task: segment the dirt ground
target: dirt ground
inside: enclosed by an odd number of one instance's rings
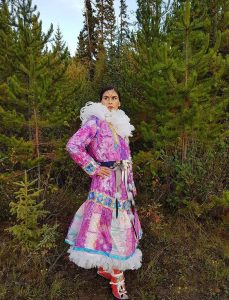
[[[229,299],[229,272],[228,265],[229,257],[228,232],[224,223],[220,222],[202,222],[181,216],[166,215],[153,211],[139,211],[143,232],[143,237],[140,243],[140,248],[143,253],[143,260],[141,269],[125,272],[127,291],[131,299],[164,300],[225,300]],[[0,271],[0,299],[11,300],[28,300],[32,299],[41,300],[47,299],[54,300],[78,300],[109,300],[114,299],[112,295],[109,281],[97,275],[96,269],[83,269],[68,260],[67,249],[69,245],[63,243],[69,220],[63,220],[57,243],[59,246],[52,255],[45,257],[48,267],[42,267],[39,261],[30,260],[26,257],[22,258],[11,248],[12,242],[8,234],[1,230]],[[3,224],[2,229],[8,225]]]

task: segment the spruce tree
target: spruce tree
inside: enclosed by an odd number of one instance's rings
[[[98,48],[105,47],[108,49],[110,49],[113,47],[116,37],[116,32],[115,34],[116,28],[116,20],[114,8],[114,1],[112,0],[96,0],[96,6],[97,14],[96,19],[97,21],[96,28],[98,40]]]
[[[36,146],[33,147],[32,142],[31,129],[28,134],[25,128],[31,128],[32,122],[28,123],[33,114],[32,101],[31,85],[33,84],[33,80],[30,79],[29,73],[33,73],[32,64],[29,65],[29,60],[34,56],[33,63],[38,52],[30,53],[32,52],[29,46],[29,40],[35,37],[33,35],[37,29],[35,18],[33,15],[35,9],[31,8],[31,4],[26,3],[23,11],[22,2],[18,2],[17,4],[11,12],[15,13],[16,12],[17,16],[11,14],[10,19],[11,30],[13,31],[15,35],[13,47],[4,49],[5,53],[1,53],[1,60],[5,59],[7,56],[13,58],[14,65],[11,74],[5,78],[4,82],[1,87],[1,95],[0,99],[1,103],[1,113],[3,114],[2,123],[2,129],[0,138],[2,147],[1,148],[1,157],[4,157],[3,170],[8,170],[5,175],[24,167],[36,162],[37,156],[33,157],[33,151],[36,152]],[[26,23],[27,12],[29,15],[30,21]],[[39,52],[40,50],[40,46],[38,42],[36,46]],[[8,20],[5,20],[5,27],[9,25]],[[34,38],[32,43],[36,43]]]
[[[49,212],[44,209],[45,200],[38,202],[37,200],[41,194],[43,190],[35,188],[34,185],[37,180],[29,181],[27,172],[25,170],[24,176],[24,180],[19,182],[14,182],[18,187],[19,185],[19,190],[15,192],[16,201],[10,201],[10,207],[11,207],[10,211],[12,215],[16,215],[16,224],[12,226],[7,229],[13,236],[21,248],[21,251],[27,254],[32,251],[36,251],[47,250],[55,246],[56,230],[58,225],[51,226],[46,224],[41,225],[40,222]]]
[[[83,59],[87,58],[88,53],[87,50],[87,43],[85,41],[84,34],[84,30],[82,29],[79,34],[78,39],[77,47],[76,52],[75,58],[80,58],[78,59],[85,60]]]
[[[211,47],[209,34],[206,29],[209,25],[209,20],[208,16],[203,16],[199,18],[193,17],[191,4],[190,1],[186,1],[182,9],[183,13],[182,19],[176,24],[178,28],[178,33],[173,35],[176,43],[166,47],[165,52],[165,61],[168,68],[167,73],[169,82],[174,94],[180,103],[176,105],[173,112],[176,117],[176,126],[179,128],[182,147],[182,162],[187,158],[188,145],[190,137],[194,136],[207,142],[215,141],[222,129],[217,120],[222,113],[225,106],[225,99],[221,98],[219,102],[215,102],[215,96],[217,93],[217,85],[220,81],[224,67],[224,63],[222,57],[217,54],[220,43],[220,32],[217,33],[217,38],[213,48]],[[169,53],[167,58],[166,50]],[[177,38],[181,42],[177,43]],[[214,89],[214,96],[212,93]]]
[[[125,44],[126,41],[128,36],[129,36],[128,19],[127,12],[127,8],[126,1],[124,0],[120,0],[120,11],[119,18],[120,22],[119,26],[118,43],[118,48],[122,48],[123,44]]]
[[[8,6],[6,1],[4,0],[0,2],[0,84],[6,81],[7,77],[9,77],[13,73],[15,62],[15,58],[13,54],[14,45],[15,41],[15,34],[13,31],[11,26],[12,20]]]
[[[65,57],[70,57],[70,54],[68,48],[63,40],[63,36],[61,32],[60,28],[58,25],[54,38],[54,42],[52,46],[52,51],[58,53],[59,55],[63,55]]]
[[[107,44],[107,46],[110,50],[114,45],[116,35],[115,30],[116,32],[116,20],[114,8],[114,0],[106,0],[104,4],[105,18],[105,33]]]
[[[52,79],[48,88],[49,105],[50,106],[45,108],[52,108],[50,107],[58,104],[57,100],[58,98],[58,93],[62,88],[61,84],[60,83],[66,79],[64,75],[70,62],[70,53],[66,44],[63,40],[63,36],[61,32],[59,26],[54,37],[54,41],[52,45],[52,51],[48,53],[45,54],[44,57],[47,57],[48,63],[50,68],[48,77],[51,77]]]
[[[152,45],[153,40],[161,35],[161,32],[162,18],[168,10],[170,2],[171,1],[155,0],[146,0],[148,1],[141,0],[137,0],[138,8],[136,12],[136,16],[138,23],[139,28],[138,35],[138,39],[142,38],[142,42],[148,47],[151,47]]]
[[[40,111],[42,103],[44,99],[43,97],[45,90],[43,83],[44,73],[46,73],[46,63],[42,56],[42,51],[52,34],[53,28],[51,27],[46,35],[42,33],[42,28],[41,21],[39,21],[39,13],[36,15],[36,6],[32,7],[32,0],[26,1],[18,1],[16,5],[16,26],[18,33],[17,55],[18,59],[18,72],[11,81],[11,91],[15,98],[21,97],[26,104],[26,110],[24,114],[29,131],[27,137],[33,144],[33,158],[37,158],[38,162],[37,166],[39,182],[37,183],[40,184],[40,179],[41,173],[39,161],[43,159],[41,152],[42,126],[48,125],[46,121],[42,119]],[[19,94],[16,86],[24,92]],[[43,94],[40,93],[41,89],[44,89]]]
[[[96,30],[97,42],[98,50],[102,48],[104,48],[104,40],[105,36],[104,29],[105,18],[104,5],[104,1],[106,0],[96,0]]]
[[[224,71],[224,62],[221,56],[217,54],[220,43],[220,32],[217,33],[217,40],[212,48],[209,43],[209,35],[207,31],[209,24],[208,16],[204,14],[200,17],[196,18],[196,10],[193,12],[189,0],[176,8],[176,21],[171,21],[167,38],[167,43],[159,43],[157,38],[149,48],[148,39],[140,48],[139,62],[144,55],[145,57],[139,66],[141,70],[141,83],[148,103],[151,102],[153,111],[153,122],[147,121],[146,124],[142,124],[146,129],[149,140],[154,140],[156,148],[168,148],[169,144],[173,144],[177,139],[181,152],[181,160],[186,161],[188,154],[188,149],[192,140],[197,139],[204,141],[206,145],[215,142],[217,138],[223,134],[222,130],[224,125],[218,123],[219,118],[224,114],[226,100],[223,96],[216,101],[215,97],[221,88],[220,79]]]
[[[64,107],[63,100],[68,95],[66,83],[67,79],[65,75],[69,59],[69,53],[61,41],[60,31],[56,36],[53,47],[53,51],[47,52],[47,44],[53,31],[52,25],[46,34],[42,32],[42,25],[35,7],[32,7],[32,1],[18,1],[14,6],[14,20],[13,27],[16,35],[13,54],[15,58],[14,73],[4,82],[5,90],[0,99],[3,108],[1,111],[5,116],[3,123],[3,130],[0,137],[2,146],[1,151],[1,157],[5,157],[3,169],[8,169],[8,173],[26,168],[37,167],[38,175],[38,185],[41,185],[41,163],[53,157],[53,149],[55,148],[60,137],[59,128],[65,120],[63,115],[61,119],[61,111]],[[56,137],[54,128],[58,128]],[[73,88],[69,89],[72,93]]]
[[[90,0],[85,0],[84,7],[84,11],[83,15],[84,19],[84,24],[83,28],[80,32],[78,39],[78,43],[76,56],[81,59],[82,59],[86,62],[92,63],[96,56],[96,48],[97,48],[96,44],[97,42],[95,28],[96,23],[95,10],[93,8]]]
[[[127,55],[128,59],[125,64],[126,80],[126,85],[128,86],[129,96],[132,100],[132,106],[134,110],[134,117],[137,120],[141,120],[138,124],[138,130],[139,134],[136,138],[135,143],[139,149],[148,149],[155,146],[155,144],[161,141],[160,137],[156,138],[158,125],[159,125],[156,116],[162,112],[162,103],[167,99],[167,87],[166,82],[161,73],[161,68],[156,53],[160,52],[159,47],[163,38],[163,32],[160,30],[162,22],[162,16],[166,13],[167,7],[166,5],[163,9],[163,1],[154,0],[144,1],[139,0],[138,2],[138,8],[136,12],[136,16],[138,21],[138,30],[131,35],[131,40],[132,46],[130,46]],[[158,7],[155,11],[154,7]]]

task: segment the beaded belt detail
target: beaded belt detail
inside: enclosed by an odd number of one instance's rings
[[[91,200],[95,202],[96,203],[103,205],[105,207],[111,208],[112,209],[116,209],[116,199],[108,196],[102,193],[97,192],[93,191],[90,191],[88,195],[87,200]],[[117,205],[118,205],[118,209],[127,210],[129,210],[131,207],[131,203],[128,199],[126,200],[121,200],[123,201],[118,200]]]

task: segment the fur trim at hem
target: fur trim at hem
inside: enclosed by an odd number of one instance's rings
[[[106,270],[110,272],[115,268],[120,270],[123,271],[131,269],[131,270],[138,269],[141,267],[142,255],[142,253],[140,249],[136,249],[133,255],[125,260],[121,260],[105,256],[101,254],[89,253],[83,251],[83,252],[75,250],[71,247],[68,251],[69,255],[69,260],[73,262],[77,265],[83,268],[87,269],[100,267],[101,266]]]

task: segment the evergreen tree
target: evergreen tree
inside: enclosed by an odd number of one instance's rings
[[[24,118],[18,114],[15,109],[16,103],[10,102],[8,87],[7,83],[8,79],[13,75],[15,71],[16,57],[14,54],[16,39],[15,34],[11,26],[12,22],[12,18],[6,1],[2,1],[0,7],[0,135],[3,140],[2,144],[2,148],[5,148],[5,143],[10,142],[10,138],[8,136],[10,133],[17,134],[22,126],[23,126]],[[15,142],[16,138],[12,142],[12,146]],[[18,102],[17,105],[21,105]],[[6,156],[1,153],[4,157]]]
[[[59,26],[56,33],[54,37],[54,42],[52,46],[52,52],[45,54],[49,58],[49,62],[50,72],[48,77],[52,78],[48,89],[49,105],[50,109],[52,104],[53,105],[57,104],[56,100],[58,99],[58,94],[62,88],[62,86],[60,86],[61,81],[66,79],[64,75],[70,62],[70,53],[66,44],[63,40],[63,36],[61,32]]]
[[[95,12],[93,8],[90,0],[85,0],[83,18],[84,16],[84,25],[82,30],[81,30],[78,38],[77,57],[84,60],[89,62],[90,64],[95,59],[96,55],[96,42],[97,42],[95,30],[96,21],[96,17],[94,16]]]
[[[136,16],[138,23],[139,28],[138,35],[138,39],[140,39],[141,38],[144,43],[147,47],[151,47],[153,40],[161,35],[161,30],[160,30],[162,23],[162,18],[167,11],[170,4],[170,1],[167,2],[162,0],[149,0],[145,1],[141,0],[137,0],[138,8],[136,12]]]
[[[105,49],[100,49],[95,65],[95,75],[93,81],[93,82],[95,89],[99,91],[99,89],[106,85],[107,81],[107,59],[107,51],[106,53]]]
[[[186,0],[183,12],[183,20],[177,23],[179,30],[178,36],[175,35],[175,40],[182,38],[182,43],[184,47],[174,45],[174,49],[176,48],[180,54],[175,55],[174,50],[169,51],[175,59],[166,62],[171,65],[168,72],[168,79],[176,94],[181,101],[176,110],[179,116],[179,120],[177,126],[181,128],[182,154],[182,160],[186,160],[189,141],[190,136],[196,136],[208,143],[215,142],[216,138],[220,137],[222,133],[222,127],[218,123],[218,119],[223,113],[223,109],[225,106],[225,98],[221,97],[220,101],[215,101],[217,93],[220,88],[220,79],[223,73],[224,67],[224,63],[222,57],[216,54],[220,44],[220,33],[219,31],[213,49],[210,44],[210,38],[207,29],[209,25],[209,17],[204,13],[201,18],[193,18],[191,3]]]
[[[33,152],[33,158],[40,160],[42,157],[40,148],[42,136],[42,124],[47,126],[47,122],[41,118],[40,110],[41,108],[45,88],[43,84],[44,73],[46,73],[46,66],[47,62],[42,58],[42,51],[52,34],[53,28],[51,27],[45,36],[42,32],[42,26],[40,21],[38,20],[39,14],[35,14],[36,10],[36,6],[32,7],[32,0],[26,1],[18,1],[16,5],[16,26],[18,33],[17,55],[18,59],[18,72],[11,80],[11,84],[12,88],[10,87],[12,93],[16,98],[18,97],[22,98],[26,105],[26,110],[24,114],[29,131],[27,138],[32,142],[34,147]],[[38,175],[39,179],[38,183],[40,184],[40,164],[38,161]],[[18,94],[18,87],[23,92]],[[43,93],[40,94],[41,89],[44,89]]]
[[[127,12],[127,8],[126,1],[124,0],[120,0],[120,12],[119,16],[120,20],[119,28],[118,41],[118,48],[122,47],[126,40],[129,35],[129,30],[128,25],[129,25],[127,20],[128,20]]]
[[[12,19],[10,15],[10,12],[8,8],[7,2],[5,0],[0,3],[0,84],[6,81],[7,77],[9,77],[13,72],[15,62],[15,58],[13,54],[13,51],[15,39],[15,35],[12,29],[11,25]]]
[[[77,46],[76,53],[76,58],[82,59],[82,60],[86,57],[87,59],[87,43],[85,43],[84,34],[83,28],[79,33]]]
[[[51,138],[50,133],[50,128],[54,129],[64,123],[64,117],[60,118],[61,113],[60,108],[64,106],[63,101],[63,97],[68,95],[64,76],[67,67],[69,56],[67,49],[63,47],[60,54],[61,41],[60,34],[57,34],[54,47],[53,52],[47,53],[46,47],[53,31],[52,26],[45,35],[42,31],[42,25],[39,19],[39,13],[36,13],[36,6],[32,8],[32,1],[17,1],[14,7],[15,14],[13,23],[16,35],[13,55],[15,58],[14,73],[4,82],[5,90],[5,94],[0,97],[2,107],[1,112],[4,116],[3,123],[3,127],[0,138],[2,146],[1,151],[1,157],[5,157],[3,169],[8,169],[9,174],[14,168],[15,171],[37,166],[38,174],[38,183],[40,186],[41,180],[41,162],[49,158],[57,144],[57,137],[60,138],[59,133]]]
[[[65,57],[70,57],[70,52],[69,54],[68,47],[67,48],[66,44],[63,40],[63,36],[60,30],[59,26],[58,25],[57,30],[54,37],[53,52],[55,52],[59,54],[59,55],[63,55]]]
[[[104,31],[105,16],[104,7],[104,1],[106,0],[96,0],[96,30],[98,49],[104,48],[104,40],[105,36]]]
[[[15,20],[11,23],[14,27],[14,31],[16,36],[14,41],[15,43],[13,49],[5,49],[5,54],[14,57],[14,69],[12,74],[5,81],[3,85],[5,86],[5,93],[1,95],[1,104],[2,108],[1,113],[4,114],[2,131],[0,136],[2,147],[1,156],[6,158],[3,165],[4,169],[10,172],[15,168],[15,165],[31,164],[32,154],[32,142],[31,129],[28,136],[25,128],[29,125],[30,130],[31,128],[32,122],[28,123],[33,114],[32,99],[33,95],[30,88],[33,83],[30,74],[33,74],[32,64],[29,65],[28,61],[35,57],[40,50],[40,42],[33,39],[33,44],[36,45],[36,50],[32,53],[29,43],[29,39],[34,38],[34,34],[37,29],[35,17],[33,16],[34,8],[31,8],[31,3],[26,3],[23,11],[22,2],[18,2],[17,7],[14,7],[14,12],[17,8],[17,19],[11,15],[11,19]],[[26,18],[29,13],[29,22]],[[34,152],[37,150],[35,145]],[[2,59],[6,57],[1,55]],[[28,141],[30,138],[31,142]]]
[[[137,119],[143,120],[139,125],[138,130],[140,134],[136,143],[141,150],[146,148],[153,147],[157,140],[156,138],[157,126],[158,126],[156,118],[151,118],[161,111],[162,107],[159,107],[159,103],[163,103],[165,101],[167,92],[166,83],[160,72],[160,66],[157,66],[158,62],[158,59],[156,55],[159,46],[163,38],[163,32],[160,30],[162,22],[162,16],[166,13],[167,7],[166,5],[163,11],[163,1],[154,0],[142,1],[141,0],[136,3],[138,3],[138,8],[136,12],[136,17],[138,21],[138,31],[131,36],[131,40],[133,47],[133,52],[129,46],[128,62],[125,68],[126,72],[126,79],[128,82],[129,90],[135,91],[129,95],[129,96],[134,104],[136,120]],[[151,90],[148,92],[149,86]]]
[[[209,43],[209,36],[206,29],[209,23],[207,17],[203,18],[192,18],[192,13],[190,2],[186,1],[179,9],[177,22],[171,22],[170,33],[168,36],[166,44],[159,43],[156,39],[150,49],[146,46],[142,47],[145,58],[141,63],[142,83],[147,101],[152,103],[154,110],[154,121],[143,124],[143,132],[147,133],[148,138],[154,140],[158,149],[168,147],[171,141],[175,142],[177,138],[180,142],[182,162],[187,159],[188,149],[192,139],[199,139],[208,143],[214,143],[219,136],[222,136],[222,126],[217,122],[223,113],[226,104],[224,98],[219,99],[217,103],[215,99],[224,67],[224,63],[222,57],[216,54],[220,43],[220,34],[218,33],[216,42],[212,48]],[[156,127],[152,127],[155,121],[157,123]],[[158,130],[153,134],[153,128]]]
[[[12,234],[19,244],[23,252],[28,253],[31,251],[37,251],[51,248],[55,246],[56,230],[58,226],[56,225],[51,226],[46,224],[40,225],[39,223],[41,219],[49,213],[44,208],[45,199],[37,204],[37,200],[41,194],[42,190],[34,187],[34,183],[38,180],[35,180],[29,182],[27,173],[25,170],[24,181],[16,182],[14,183],[19,186],[19,190],[15,192],[15,195],[17,200],[16,202],[12,201],[10,203],[11,208],[10,211],[13,215],[16,215],[16,220],[17,224],[7,229]]]
[[[110,50],[114,45],[114,44],[116,36],[115,32],[116,28],[116,20],[114,8],[114,0],[106,0],[104,4],[105,18],[105,33],[107,44],[107,46]]]
[[[96,0],[97,17],[97,21],[96,28],[98,40],[98,48],[105,47],[108,49],[112,48],[114,44],[116,36],[115,33],[116,27],[115,25],[116,21],[114,7],[114,1],[112,0]]]

